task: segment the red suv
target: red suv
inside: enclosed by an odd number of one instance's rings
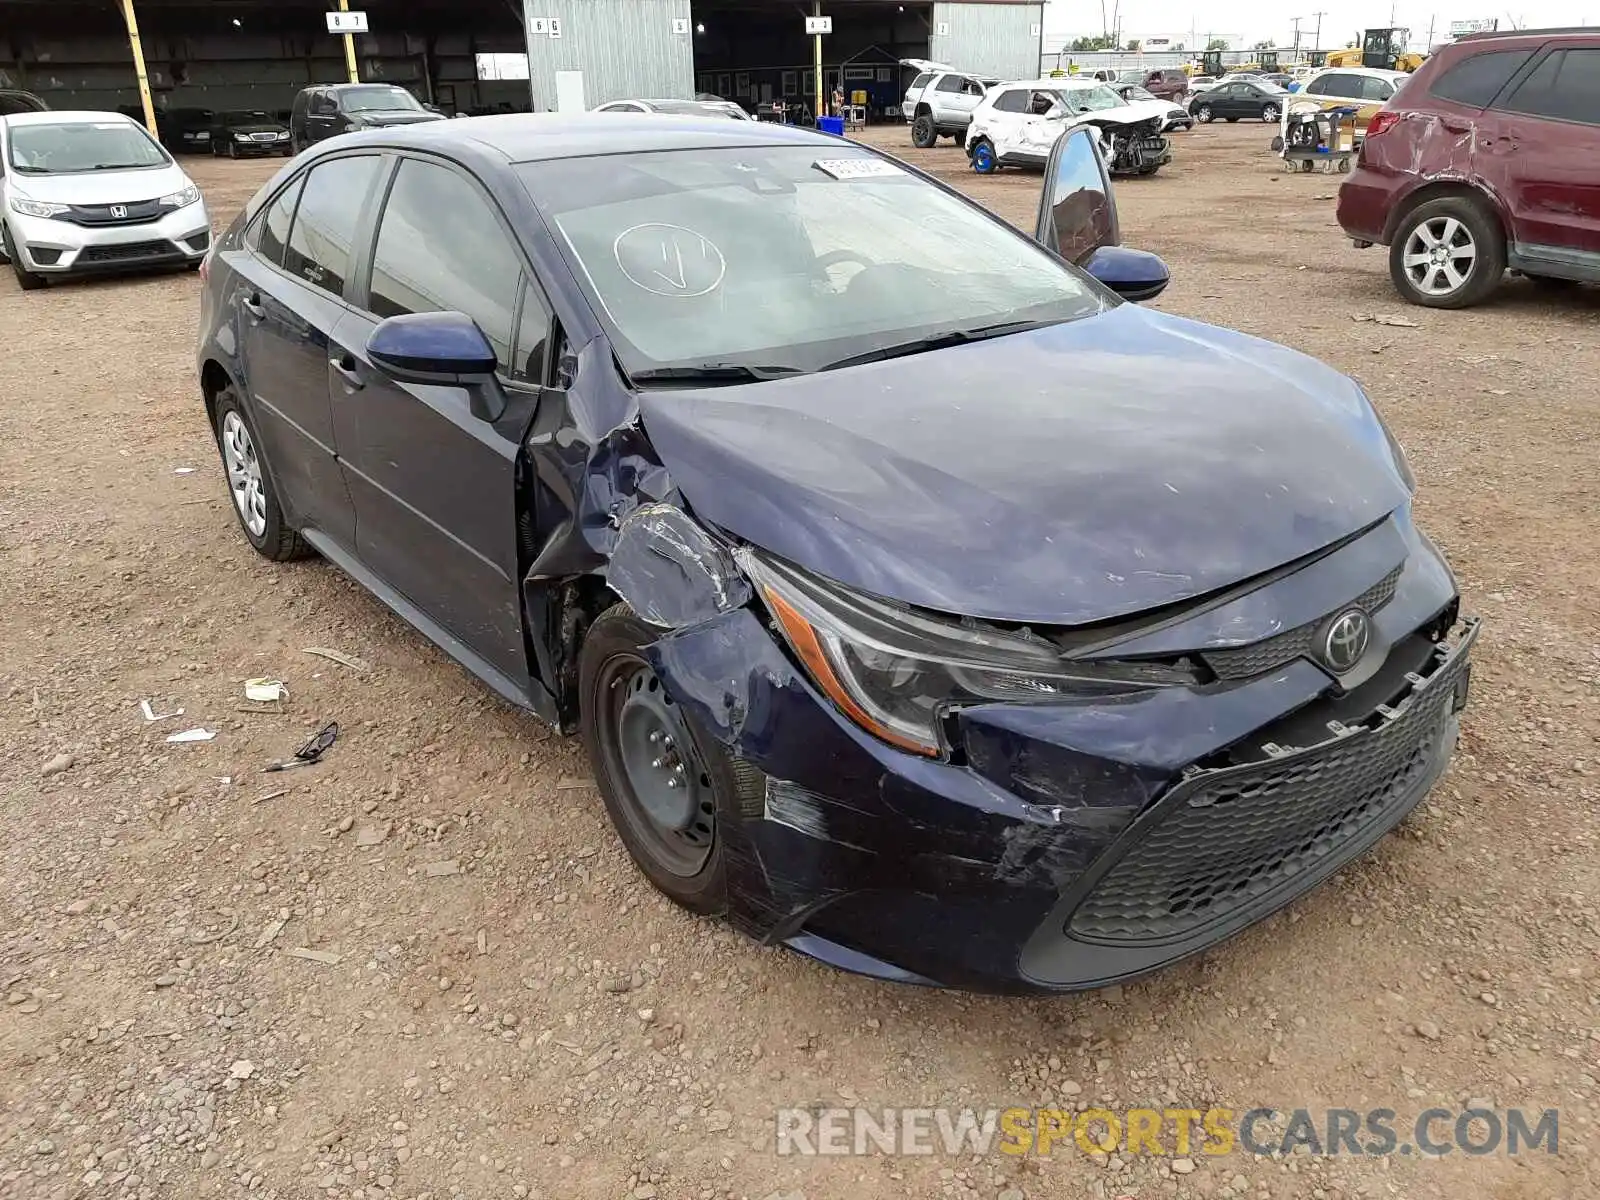
[[[1150,70],[1141,85],[1157,98],[1179,103],[1189,90],[1189,76],[1182,69],[1171,68]]]
[[[1508,267],[1538,281],[1600,281],[1600,30],[1589,28],[1470,35],[1437,51],[1368,124],[1355,170],[1339,191],[1337,220],[1358,246],[1388,245],[1391,278],[1403,298],[1418,305],[1459,309],[1482,301],[1496,288]]]

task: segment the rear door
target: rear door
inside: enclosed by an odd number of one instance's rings
[[[1473,168],[1500,194],[1508,210],[1513,255],[1540,261],[1512,264],[1538,273],[1540,265],[1569,268],[1587,277],[1600,276],[1600,115],[1600,47],[1557,47],[1546,49],[1481,117]]]
[[[354,236],[382,162],[375,153],[325,159],[289,184],[265,208],[246,235],[247,250],[229,257],[234,274],[228,303],[236,312],[245,382],[269,465],[300,524],[322,531],[345,547],[354,544],[354,512],[339,469],[329,393],[329,349],[331,333],[348,312],[343,296],[352,257]]]
[[[498,207],[478,182],[455,166],[435,159],[401,158],[378,221],[365,297],[355,315],[339,329],[333,407],[341,460],[357,516],[357,554],[372,571],[521,689],[527,687],[529,672],[520,617],[516,465],[521,440],[545,377],[550,314]],[[379,322],[391,316],[428,311],[462,312],[472,317],[496,349],[510,406],[494,424],[473,415],[464,388],[397,383],[376,369],[365,354],[366,341]]]

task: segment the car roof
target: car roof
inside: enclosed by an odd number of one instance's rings
[[[1074,77],[1063,77],[1016,81],[1007,81],[997,86],[1008,88],[1027,88],[1039,90],[1085,90],[1107,86],[1117,83],[1137,83],[1137,80],[1104,81],[1082,76]]]
[[[13,126],[36,124],[76,124],[101,123],[114,121],[143,126],[124,114],[116,112],[81,110],[56,110],[10,114],[0,118]]]
[[[841,148],[837,138],[778,123],[729,121],[724,117],[588,112],[571,114],[541,113],[500,114],[387,128],[331,139],[322,146],[347,145],[363,142],[438,151],[458,147],[492,155],[511,163],[658,151],[792,145],[813,146],[838,154]]]
[[[1346,67],[1330,66],[1318,70],[1317,75],[1334,72],[1359,75],[1393,80],[1407,77],[1408,73],[1403,71],[1355,66]]]

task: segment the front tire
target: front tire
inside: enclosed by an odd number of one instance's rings
[[[643,653],[661,635],[620,602],[597,618],[584,639],[579,666],[581,731],[591,766],[609,816],[627,852],[652,885],[676,903],[699,914],[718,914],[726,909],[726,867],[718,822],[720,815],[757,816],[764,806],[764,778],[756,768],[731,758],[712,738],[697,736],[687,714],[674,702]]]
[[[925,149],[934,147],[937,141],[938,135],[936,127],[930,114],[924,113],[917,116],[912,122],[911,133],[912,144],[916,147]]]
[[[1212,108],[1208,105],[1201,105],[1195,112],[1196,119],[1201,123],[1211,123],[1215,117]]]
[[[11,264],[14,275],[21,290],[26,291],[44,289],[47,285],[47,280],[43,275],[29,270],[22,265],[20,252],[13,243],[7,226],[0,222],[0,242],[3,242],[4,251]]]
[[[253,425],[231,389],[223,389],[215,399],[215,435],[225,471],[236,517],[248,541],[258,553],[272,561],[282,562],[309,556],[310,550],[298,532],[287,526],[271,475],[259,453],[259,440]]]
[[[1466,308],[1482,302],[1500,284],[1506,265],[1505,239],[1497,221],[1481,204],[1463,196],[1447,196],[1421,204],[1406,216],[1391,241],[1389,260],[1391,279],[1402,298],[1419,306],[1446,309]]]
[[[979,174],[992,174],[998,171],[999,167],[998,159],[992,142],[985,136],[980,136],[973,144],[971,157],[973,168]]]

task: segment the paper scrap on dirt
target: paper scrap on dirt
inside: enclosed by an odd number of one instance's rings
[[[342,955],[325,951],[321,951],[303,947],[295,947],[287,951],[287,956],[325,965],[338,965],[342,960]]]
[[[146,722],[154,722],[173,718],[184,715],[184,709],[180,707],[171,712],[163,713],[156,712],[148,699],[143,699],[140,703],[142,713]]]
[[[169,743],[179,744],[183,743],[206,742],[214,739],[217,735],[217,731],[197,727],[168,735],[165,740]]]
[[[1353,315],[1352,319],[1357,322],[1365,322],[1400,328],[1421,328],[1420,323],[1405,317],[1385,314],[1358,313]]]
[[[282,701],[288,697],[288,689],[282,681],[273,679],[258,678],[245,681],[244,688],[246,699],[258,702],[271,702]]]
[[[359,672],[366,672],[370,670],[370,665],[365,660],[338,650],[324,647],[306,647],[301,651],[307,654],[324,658]]]

